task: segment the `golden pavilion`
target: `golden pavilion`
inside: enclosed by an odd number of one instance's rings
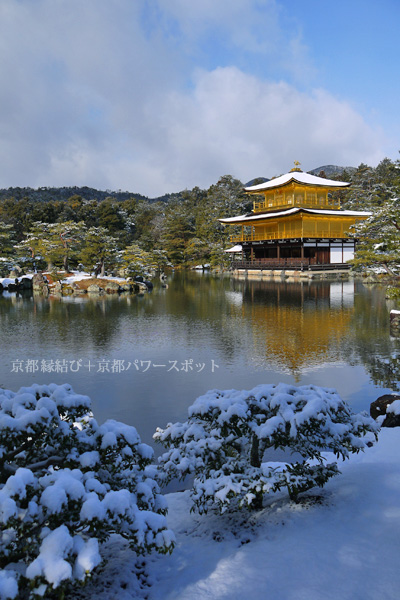
[[[221,223],[240,227],[238,234],[232,236],[232,240],[236,245],[229,251],[242,253],[242,262],[244,267],[254,268],[309,267],[320,265],[342,266],[354,257],[355,241],[349,234],[351,228],[357,221],[366,219],[372,213],[359,211],[341,210],[336,191],[349,187],[350,183],[331,180],[305,173],[297,166],[288,173],[263,183],[244,188],[246,193],[255,196],[252,213],[240,216],[218,219]]]

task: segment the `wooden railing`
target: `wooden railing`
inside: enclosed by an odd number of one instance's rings
[[[312,232],[305,232],[299,228],[297,231],[284,232],[264,233],[257,233],[238,235],[238,234],[230,236],[230,241],[233,243],[248,241],[274,240],[281,239],[294,239],[306,237],[326,239],[331,238],[346,238],[349,236],[339,231],[320,230]]]
[[[340,200],[330,200],[322,202],[318,199],[306,200],[300,200],[285,201],[279,202],[269,200],[253,203],[253,209],[255,213],[272,211],[273,210],[286,209],[296,207],[301,207],[323,209],[336,210],[340,209]]]
[[[310,264],[310,260],[314,260],[316,259],[298,258],[271,258],[269,259],[260,259],[237,261],[232,261],[232,265],[234,268],[249,269],[277,268],[288,267],[286,266],[301,267],[308,267]]]
[[[248,269],[261,270],[289,268],[294,268],[298,270],[308,270],[331,269],[349,269],[350,265],[346,263],[336,263],[318,264],[315,258],[286,258],[274,259],[268,258],[270,259],[254,259],[253,261],[247,260],[235,260],[231,262],[232,269]]]

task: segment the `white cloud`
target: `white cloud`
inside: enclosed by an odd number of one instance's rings
[[[159,180],[164,179],[164,189],[170,190],[197,185],[207,187],[223,174],[229,173],[245,181],[256,176],[273,176],[291,168],[294,160],[300,160],[306,170],[326,164],[357,165],[362,161],[376,164],[383,156],[381,149],[383,134],[369,127],[350,105],[333,97],[325,91],[317,90],[310,94],[301,93],[294,87],[283,82],[277,83],[263,82],[232,67],[198,73],[194,89],[186,93],[172,93],[158,114],[160,121],[160,146],[153,149],[152,162],[156,167]]]
[[[328,163],[356,165],[362,162],[376,163],[382,156],[383,134],[368,125],[347,102],[335,98],[324,90],[301,92],[292,84],[246,73],[244,67],[199,68],[180,52],[190,44],[194,54],[197,40],[216,28],[248,57],[255,52],[271,60],[279,55],[282,64],[297,53],[297,71],[312,69],[300,37],[287,36],[286,51],[280,51],[284,34],[279,25],[279,7],[275,1],[239,0],[189,3],[178,0],[160,1],[158,7],[163,13],[147,13],[145,0],[67,0],[2,0],[0,14],[0,186],[90,185],[98,188],[127,189],[152,196],[195,186],[207,187],[227,172],[245,181],[259,175],[272,176],[290,168],[294,160],[301,160],[304,170]],[[175,20],[181,33],[175,31],[169,19]]]
[[[3,0],[0,10],[0,78],[3,83],[0,89],[0,185],[42,185],[83,183],[85,178],[105,184],[103,160],[116,162],[127,139],[138,148],[147,116],[146,98],[163,94],[174,85],[178,77],[179,57],[155,35],[150,38],[144,34],[140,20],[140,2],[89,0],[54,1],[50,0],[25,1]]]

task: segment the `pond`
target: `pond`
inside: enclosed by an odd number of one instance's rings
[[[383,393],[395,390],[399,377],[398,359],[400,340],[390,337],[389,324],[390,304],[385,300],[383,287],[365,285],[357,281],[329,282],[277,282],[241,280],[205,273],[191,272],[170,274],[167,290],[156,282],[153,292],[143,295],[127,295],[74,299],[70,297],[48,299],[4,293],[0,298],[0,386],[15,390],[33,383],[70,383],[75,391],[91,397],[95,416],[100,423],[110,417],[136,426],[144,442],[152,444],[152,435],[156,428],[186,418],[188,405],[209,389],[249,389],[261,383],[314,384],[333,388],[357,410],[369,410],[369,404]]]

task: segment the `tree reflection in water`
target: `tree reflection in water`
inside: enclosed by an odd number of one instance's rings
[[[84,299],[0,296],[0,384],[14,390],[34,382],[69,382],[77,391],[91,395],[100,419],[117,418],[136,425],[148,444],[157,425],[186,418],[187,408],[197,396],[212,388],[227,389],[231,388],[250,389],[259,383],[316,383],[329,386],[328,378],[340,393],[358,394],[365,409],[378,393],[373,384],[386,391],[399,389],[400,371],[399,358],[400,340],[390,337],[389,326],[390,305],[385,300],[383,287],[365,285],[356,281],[329,282],[325,281],[259,281],[206,274],[177,272],[169,275],[168,290],[156,284],[152,293],[141,296],[118,295]],[[119,359],[131,364],[130,370],[124,374],[99,373],[94,369],[71,373],[11,372],[13,359],[26,360],[30,358],[90,361]],[[203,363],[208,366],[187,372],[167,371],[171,361],[176,360],[178,365],[187,359],[193,359],[193,365]],[[142,374],[135,369],[134,361],[142,359],[167,366],[163,369],[152,369]],[[214,372],[209,371],[211,359],[219,366]],[[343,380],[352,381],[349,393]],[[340,372],[332,374],[331,367],[338,367]]]

